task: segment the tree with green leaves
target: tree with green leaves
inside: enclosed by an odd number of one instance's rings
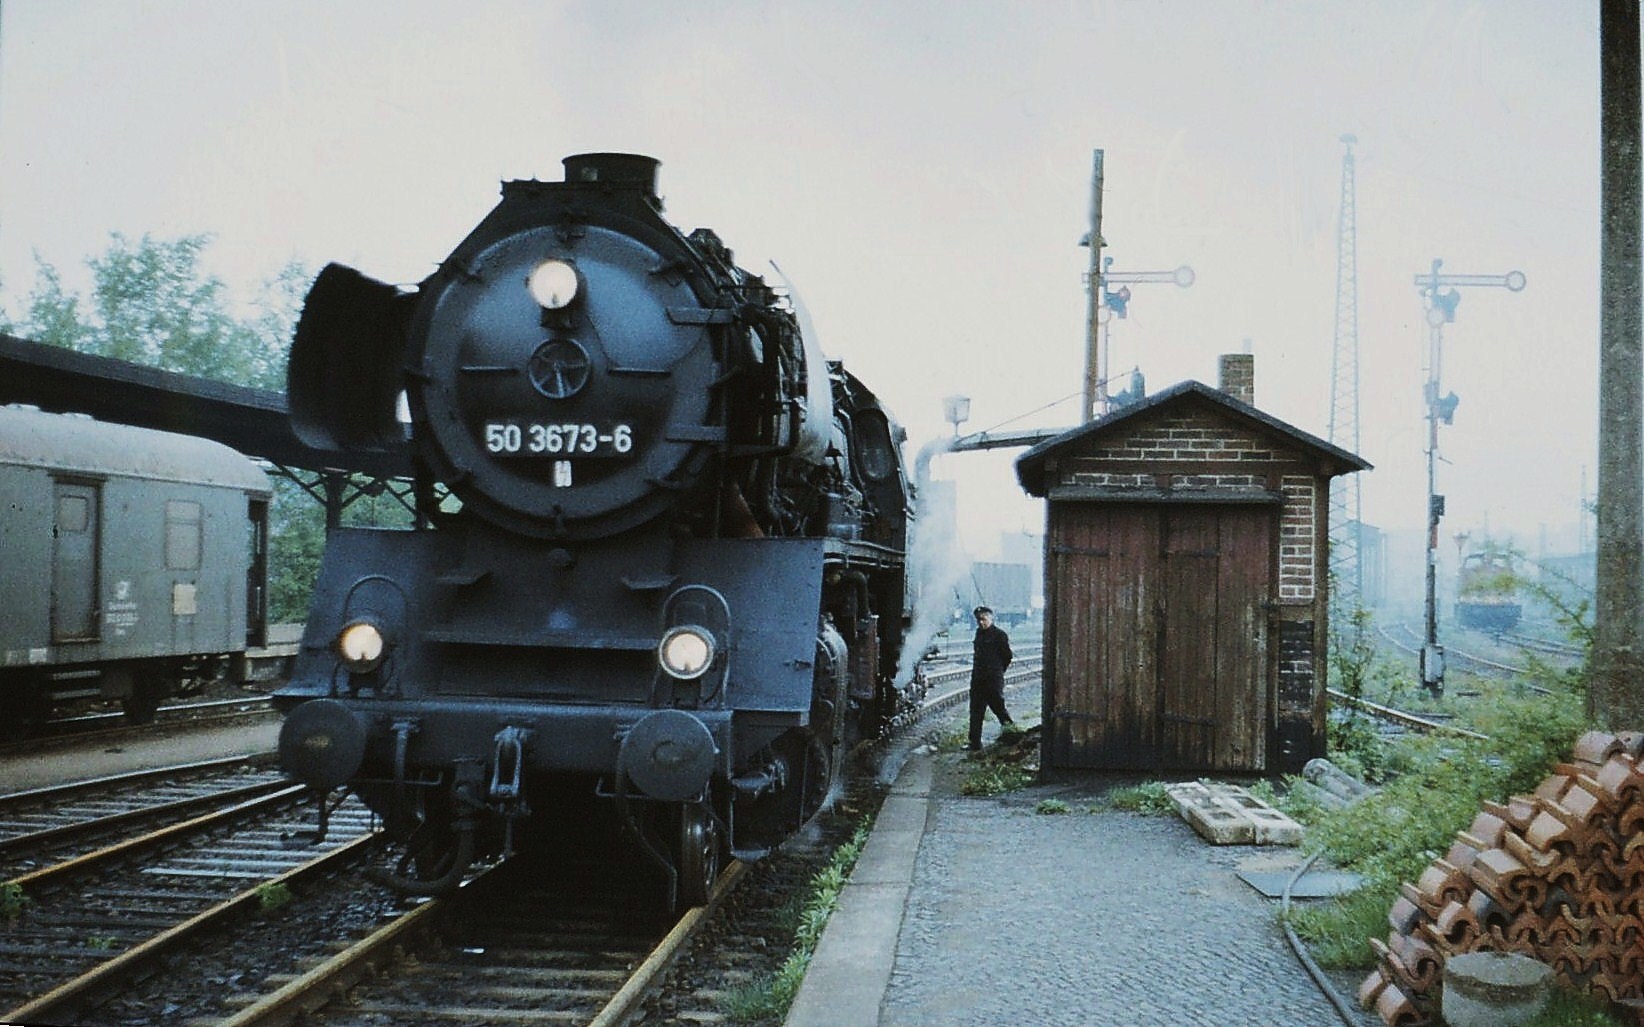
[[[19,321],[2,325],[8,331],[40,342],[191,375],[283,392],[289,340],[312,274],[300,262],[290,261],[262,285],[247,317],[235,314],[225,282],[205,269],[203,259],[212,237],[201,234],[169,240],[146,234],[135,240],[114,232],[107,251],[84,262],[92,277],[88,296],[66,287],[58,269],[36,256],[35,280]],[[277,621],[302,620],[324,542],[324,515],[319,505],[293,483],[277,477],[270,517],[270,617]]]

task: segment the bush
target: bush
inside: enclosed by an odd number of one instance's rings
[[[1394,888],[1401,881],[1414,881],[1432,859],[1445,853],[1457,831],[1467,828],[1485,800],[1500,801],[1513,794],[1531,791],[1556,763],[1566,760],[1582,727],[1580,712],[1566,699],[1502,700],[1477,715],[1479,728],[1492,737],[1487,741],[1430,737],[1408,740],[1392,763],[1407,765],[1405,772],[1347,810],[1329,812],[1311,829],[1313,840],[1323,846],[1334,864],[1364,874],[1371,883]]]
[[[1431,737],[1412,738],[1387,749],[1388,766],[1400,772],[1377,792],[1344,810],[1326,811],[1308,828],[1309,838],[1335,865],[1365,875],[1365,885],[1347,897],[1292,913],[1291,924],[1325,966],[1368,967],[1372,961],[1366,940],[1386,934],[1386,914],[1398,895],[1400,882],[1415,881],[1433,859],[1446,853],[1457,832],[1467,829],[1485,801],[1503,801],[1510,795],[1531,792],[1557,763],[1566,761],[1583,726],[1579,705],[1557,696],[1537,699],[1500,698],[1473,711],[1478,729],[1492,737],[1487,741]]]

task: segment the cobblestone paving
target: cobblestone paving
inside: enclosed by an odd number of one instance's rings
[[[1073,810],[1067,815],[1040,815],[1033,808],[1044,789],[993,799],[959,798],[952,765],[938,768],[927,832],[921,845],[892,977],[882,1008],[881,1027],[955,1027],[1009,1025],[1088,1027],[1206,1027],[1339,1025],[1340,1019],[1293,957],[1274,918],[1275,906],[1233,875],[1240,868],[1273,869],[1295,857],[1290,850],[1210,847],[1178,819],[1112,811],[1087,812],[1098,789],[1053,792]]]

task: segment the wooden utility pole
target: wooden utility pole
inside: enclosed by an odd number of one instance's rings
[[[1093,153],[1091,224],[1088,240],[1090,259],[1088,277],[1087,348],[1080,423],[1087,423],[1095,417],[1099,407],[1105,406],[1106,385],[1101,376],[1099,313],[1102,297],[1101,231],[1104,151],[1096,148]]]
[[[1611,730],[1644,730],[1644,644],[1640,644],[1643,604],[1644,496],[1644,349],[1640,311],[1644,296],[1640,210],[1644,166],[1641,162],[1640,0],[1601,0],[1601,148],[1602,152],[1601,331],[1597,508],[1597,563],[1594,646],[1589,675],[1587,713],[1593,726]]]

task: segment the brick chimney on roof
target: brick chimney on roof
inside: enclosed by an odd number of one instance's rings
[[[1254,357],[1251,353],[1221,354],[1219,361],[1219,378],[1218,389],[1231,397],[1248,405],[1254,406]]]

